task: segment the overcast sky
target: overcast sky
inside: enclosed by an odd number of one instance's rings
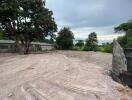
[[[120,35],[116,33],[114,33],[114,27],[117,26],[122,23],[128,21],[126,20],[132,19],[132,0],[46,0],[46,5],[49,9],[53,11],[55,20],[58,26],[58,30],[59,29],[65,26],[70,27],[71,29],[74,33],[76,39],[83,39],[87,38],[89,33],[92,32],[96,32],[100,41],[110,41]]]

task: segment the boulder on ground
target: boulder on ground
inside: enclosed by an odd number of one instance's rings
[[[115,40],[113,42],[113,57],[112,66],[113,64],[112,69],[112,74],[113,78],[117,81],[120,81],[120,75],[124,73],[125,72],[127,72],[127,61],[123,50],[119,43]]]

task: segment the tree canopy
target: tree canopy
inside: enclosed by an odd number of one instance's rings
[[[65,27],[61,29],[58,33],[58,37],[56,39],[57,48],[60,49],[65,49],[63,50],[70,49],[73,47],[73,41],[74,37],[73,33],[69,28]]]
[[[34,41],[40,41],[44,39],[45,39],[46,36],[50,36],[52,39],[54,36],[54,34],[53,33],[57,31],[57,26],[54,20],[53,16],[53,12],[49,10],[49,9],[45,7],[45,2],[42,0],[1,0],[0,3],[0,28],[2,28],[2,29],[9,38],[14,40],[18,43],[22,44],[22,45],[24,48],[25,53],[28,53],[28,50],[31,42]]]
[[[131,32],[132,34],[132,20],[129,20],[128,22],[120,24],[119,26],[115,27],[115,31],[118,32],[125,32],[127,34]]]
[[[98,43],[97,36],[98,35],[94,32],[90,33],[87,40],[86,41],[86,46],[88,46],[91,51],[95,51]]]
[[[129,20],[128,22],[120,24],[119,26],[115,27],[115,31],[118,32],[125,32],[125,35],[120,37],[117,38],[119,39],[117,39],[119,43],[120,43],[122,47],[127,48],[132,47],[132,20]]]

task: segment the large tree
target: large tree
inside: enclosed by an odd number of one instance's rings
[[[127,48],[132,47],[132,20],[129,20],[128,22],[120,24],[119,26],[115,27],[115,31],[118,32],[122,32],[120,33],[124,32],[126,34],[123,36],[118,38],[118,42],[124,47]]]
[[[57,31],[57,26],[55,22],[53,16],[52,18],[53,12],[49,10],[49,9],[45,7],[45,2],[42,0],[1,0],[0,3],[0,26],[3,30],[8,36],[11,39],[15,40],[17,44],[18,43],[21,44],[24,50],[24,53],[27,54],[28,54],[29,50],[29,47],[32,41],[36,41],[45,39],[45,37],[50,36],[51,38],[55,35],[52,34]]]
[[[94,32],[90,33],[87,40],[86,41],[86,46],[88,46],[91,51],[95,51],[98,43],[97,36],[98,35]]]
[[[73,42],[74,36],[72,31],[68,28],[65,27],[58,32],[58,37],[56,39],[57,48],[60,49],[65,49],[63,50],[71,49],[73,46]]]
[[[132,35],[132,20],[129,20],[128,22],[120,24],[119,26],[115,27],[115,31],[118,32],[125,32],[127,34],[131,33]]]

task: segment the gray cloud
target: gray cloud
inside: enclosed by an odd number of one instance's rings
[[[77,34],[78,33],[79,35],[79,31],[87,32],[89,32],[89,30],[88,28],[93,28],[98,32],[103,32],[99,34],[101,34],[110,31],[109,33],[110,35],[110,32],[113,32],[113,27],[132,18],[132,12],[131,14],[132,4],[132,0],[47,0],[46,3],[47,7],[53,11],[54,15],[54,16],[59,27],[67,26],[71,27],[71,29],[75,31],[78,30]],[[110,27],[108,30],[104,27]],[[84,28],[87,28],[85,31],[84,30]],[[82,32],[80,33],[83,34]]]
[[[53,10],[56,20],[59,23],[68,24],[72,27],[74,28],[75,27],[95,27],[108,26],[118,24],[131,18],[132,16],[131,10],[132,8],[132,0],[47,0],[47,6]]]

